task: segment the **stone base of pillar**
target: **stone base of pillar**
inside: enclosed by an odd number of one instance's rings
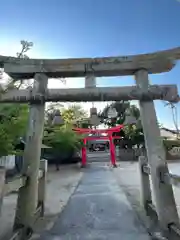
[[[112,166],[111,164],[112,168],[117,168],[118,167],[117,164],[113,164]]]
[[[86,168],[86,164],[81,164],[80,168]]]

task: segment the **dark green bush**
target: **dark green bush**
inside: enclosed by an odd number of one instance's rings
[[[176,139],[178,140],[163,140],[164,145],[165,149],[169,151],[170,150],[174,147],[180,147],[180,140]]]

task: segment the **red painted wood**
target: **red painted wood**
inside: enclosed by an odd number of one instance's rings
[[[88,129],[78,128],[73,128],[73,131],[81,133],[106,133],[119,132],[121,128],[122,130],[123,126],[124,125],[121,125],[107,129],[90,129],[86,128]]]
[[[73,132],[74,131],[79,134],[83,134],[98,133],[106,133],[109,135],[107,136],[95,136],[89,137],[91,136],[84,137],[83,142],[85,146],[88,140],[95,140],[100,139],[109,140],[110,144],[110,150],[111,158],[111,162],[113,166],[116,166],[116,160],[115,147],[113,141],[113,139],[118,139],[122,138],[119,136],[112,136],[112,133],[115,132],[119,132],[123,127],[123,125],[118,125],[120,126],[113,127],[109,129],[89,129],[77,128],[73,128]],[[82,147],[82,166],[85,166],[86,164],[87,157],[86,154],[86,147]]]

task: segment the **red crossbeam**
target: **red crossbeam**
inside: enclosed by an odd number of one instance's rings
[[[90,133],[88,134],[93,133],[108,133],[119,132],[123,127],[123,125],[121,125],[107,129],[91,129],[85,128],[87,129],[79,128],[73,128],[73,131],[80,133]]]
[[[100,139],[105,140],[109,140],[109,137],[107,136],[94,137],[93,135],[93,137],[89,136],[91,137],[86,137],[86,140],[100,140],[98,139],[102,140]],[[114,136],[111,138],[116,139],[121,139],[121,137],[119,136]]]

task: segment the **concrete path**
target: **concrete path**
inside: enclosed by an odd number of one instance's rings
[[[113,169],[114,175],[117,180],[119,184],[124,190],[127,194],[131,201],[134,207],[142,211],[142,207],[140,204],[140,189],[141,191],[140,182],[140,178],[138,162],[120,162],[118,168]],[[178,162],[168,162],[168,166],[169,170],[172,174],[175,174],[180,175],[180,161],[176,161]],[[174,194],[178,211],[180,218],[180,188],[175,186],[173,186]],[[154,195],[152,190],[152,195],[154,206],[155,204],[155,200]],[[152,187],[152,182],[150,182],[151,184],[151,189]]]
[[[123,191],[119,187],[110,169],[106,167],[96,165],[92,165],[86,169],[83,177],[79,185],[64,210],[56,221],[51,230],[43,233],[39,239],[40,240],[107,240],[111,239],[116,240],[149,240],[150,238],[140,223],[130,205]]]
[[[49,166],[48,168],[47,181],[46,190],[45,213],[45,217],[41,218],[37,221],[34,229],[34,233],[32,239],[35,239],[39,237],[42,231],[51,227],[61,211],[62,211],[67,204],[70,197],[76,188],[81,178],[83,173],[82,173],[77,165],[65,165],[60,167],[60,171],[56,171],[55,166]],[[12,232],[15,213],[17,198],[17,194],[10,194],[3,199],[3,203],[2,212],[0,218],[0,239],[8,239],[12,236]]]

